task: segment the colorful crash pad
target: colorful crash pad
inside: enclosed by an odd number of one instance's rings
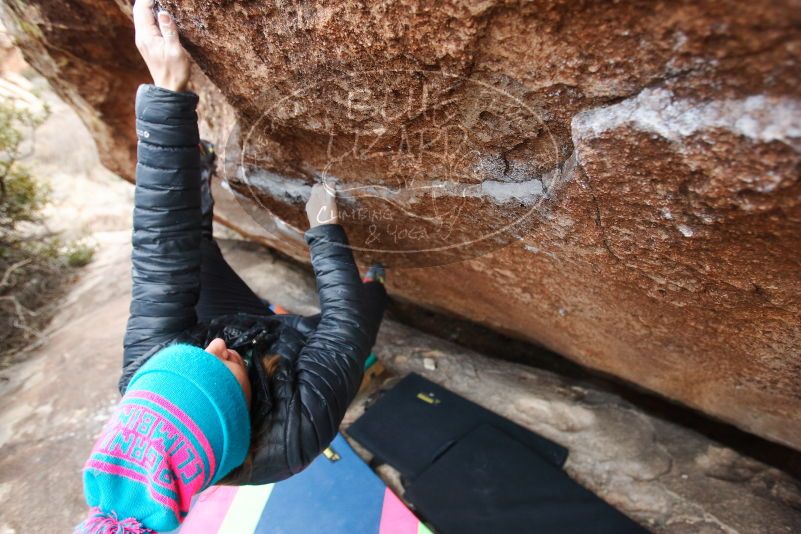
[[[307,469],[291,478],[276,484],[237,487],[215,486],[197,496],[184,523],[174,534],[390,534],[430,534],[430,532],[354,452],[341,435],[337,435],[327,453],[318,457]]]

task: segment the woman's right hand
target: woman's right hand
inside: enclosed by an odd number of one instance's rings
[[[321,184],[317,184],[313,186],[310,197],[306,205],[306,211],[309,222],[311,228],[321,225],[328,224],[338,224],[338,213],[336,203],[336,193],[332,186]]]
[[[188,82],[191,63],[189,57],[180,42],[175,22],[169,14],[163,11],[158,13],[158,24],[153,12],[154,0],[136,0],[133,9],[133,16],[135,28],[135,43],[149,70],[155,85],[172,91],[181,92],[185,90]]]

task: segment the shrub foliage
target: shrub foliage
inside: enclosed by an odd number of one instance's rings
[[[18,105],[12,99],[0,98],[0,366],[7,365],[21,348],[41,338],[41,330],[52,315],[57,301],[62,294],[66,279],[71,278],[71,267],[83,265],[91,260],[92,249],[81,245],[64,245],[57,235],[48,230],[40,212],[48,200],[49,189],[32,175],[29,168],[22,163],[28,155],[36,130],[46,118],[49,112],[47,108],[37,112]]]

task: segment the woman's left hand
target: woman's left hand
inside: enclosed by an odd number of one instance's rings
[[[191,64],[189,57],[180,42],[176,25],[171,16],[165,10],[158,13],[158,25],[153,10],[154,0],[136,0],[133,9],[133,14],[135,29],[135,43],[149,70],[155,85],[172,91],[181,92],[185,90],[188,82]]]
[[[336,193],[332,186],[321,184],[317,184],[313,186],[310,197],[306,205],[306,211],[309,222],[311,228],[321,225],[328,224],[338,224],[338,213],[336,203]]]

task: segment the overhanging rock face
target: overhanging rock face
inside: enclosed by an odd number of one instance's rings
[[[302,257],[303,203],[313,182],[335,183],[341,192],[343,218],[359,259],[390,264],[392,293],[541,343],[581,363],[613,374],[779,442],[801,449],[801,14],[801,4],[790,1],[656,3],[451,1],[436,5],[408,0],[389,2],[240,3],[190,0],[161,2],[176,16],[187,46],[200,69],[195,87],[202,94],[204,130],[224,151],[225,188],[239,198],[253,219],[219,192],[221,214],[250,235]],[[5,14],[28,58],[83,115],[114,170],[131,177],[133,91],[147,76],[136,56],[126,8],[108,0],[8,2]]]

